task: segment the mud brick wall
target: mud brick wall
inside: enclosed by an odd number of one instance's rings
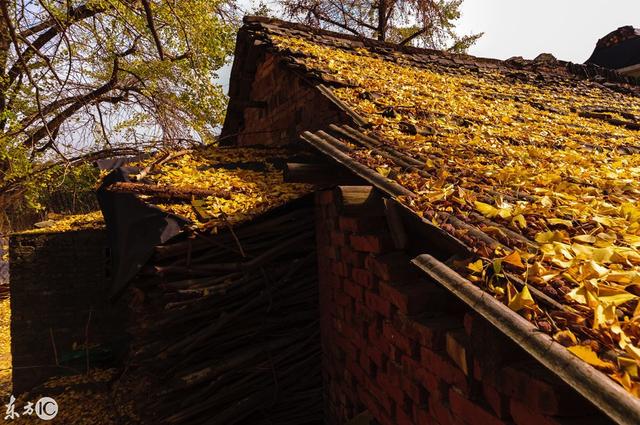
[[[252,101],[265,102],[265,107],[246,107],[244,111],[243,130],[236,140],[239,146],[263,145],[278,146],[290,144],[298,139],[299,134],[305,131],[315,131],[331,124],[347,123],[345,114],[328,100],[320,94],[318,90],[279,62],[279,58],[271,54],[267,54],[262,62],[258,65],[252,86],[250,97]],[[275,68],[281,68],[276,73]]]
[[[71,373],[74,369],[83,372],[86,367],[86,359],[83,348],[87,336],[90,348],[90,365],[98,366],[101,362],[111,363],[119,354],[119,350],[124,350],[124,301],[114,304],[109,301],[109,290],[110,282],[106,232],[102,230],[85,230],[53,234],[15,235],[10,238],[11,345],[12,353],[14,394],[31,389],[53,375]]]
[[[323,373],[325,392],[325,414],[329,424],[346,424],[354,418],[374,418],[368,423],[388,425],[431,424],[450,425],[501,424],[534,425],[604,424],[609,422],[594,407],[485,321],[443,289],[412,268],[408,254],[395,249],[384,217],[349,216],[340,210],[339,192],[323,191],[316,194],[317,239],[319,259]]]

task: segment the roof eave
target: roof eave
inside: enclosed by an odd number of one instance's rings
[[[451,293],[491,323],[528,353],[593,404],[616,423],[622,425],[631,425],[640,423],[640,399],[631,396],[621,387],[604,374],[572,354],[564,347],[548,335],[541,332],[531,323],[477,287],[428,253],[424,253],[414,258],[413,263],[423,272],[443,286]],[[322,132],[312,133],[306,132],[301,136],[304,141],[361,177],[382,192],[393,198],[411,196],[412,193],[392,180],[359,163],[341,150],[335,139]],[[455,257],[465,250],[465,246],[459,241],[460,247],[450,254]],[[422,219],[422,226],[434,226]],[[472,252],[467,250],[470,257]]]

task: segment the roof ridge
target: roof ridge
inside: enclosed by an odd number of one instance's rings
[[[626,85],[640,87],[640,79],[622,75],[614,70],[589,63],[585,64],[580,64],[558,59],[547,53],[543,53],[532,59],[525,59],[520,56],[516,56],[505,60],[475,56],[464,53],[455,53],[441,50],[394,44],[373,39],[310,26],[305,24],[287,21],[277,18],[247,15],[243,19],[244,27],[261,27],[267,29],[274,27],[322,36],[340,39],[352,43],[357,43],[356,47],[364,47],[369,49],[382,50],[410,55],[436,55],[450,60],[471,61],[479,65],[502,66],[515,70],[523,70],[541,74],[545,73],[558,75],[573,76],[594,81],[602,84],[611,89],[629,94],[633,93],[640,94],[623,86]]]

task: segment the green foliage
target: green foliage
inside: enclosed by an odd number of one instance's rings
[[[91,164],[84,163],[73,167],[66,167],[62,165],[56,165],[42,174],[39,178],[34,180],[26,197],[30,201],[29,208],[42,211],[66,214],[92,211],[98,208],[95,194],[96,184],[99,178],[99,170]]]
[[[23,3],[5,2],[0,18],[0,208],[9,204],[31,211],[42,210],[49,202],[47,191],[69,190],[75,193],[91,179],[82,165],[77,172],[63,165],[83,163],[74,159],[98,152],[109,157],[109,151],[126,147],[141,151],[180,144],[208,142],[214,139],[226,109],[226,98],[221,87],[216,83],[217,72],[228,60],[233,50],[237,25],[234,3],[228,0],[132,1],[92,0],[31,0]],[[38,43],[52,31],[53,36],[43,44]],[[59,162],[63,168],[50,166]]]

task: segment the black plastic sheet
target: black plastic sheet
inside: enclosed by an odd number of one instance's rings
[[[97,198],[105,220],[111,252],[113,282],[111,292],[112,299],[118,298],[141,269],[149,260],[153,254],[155,246],[164,243],[181,232],[183,227],[190,222],[182,218],[163,211],[156,207],[147,204],[132,194],[108,191],[106,187],[116,182],[131,182],[130,175],[138,172],[138,168],[128,167],[121,167],[115,169],[105,177],[97,192]]]

